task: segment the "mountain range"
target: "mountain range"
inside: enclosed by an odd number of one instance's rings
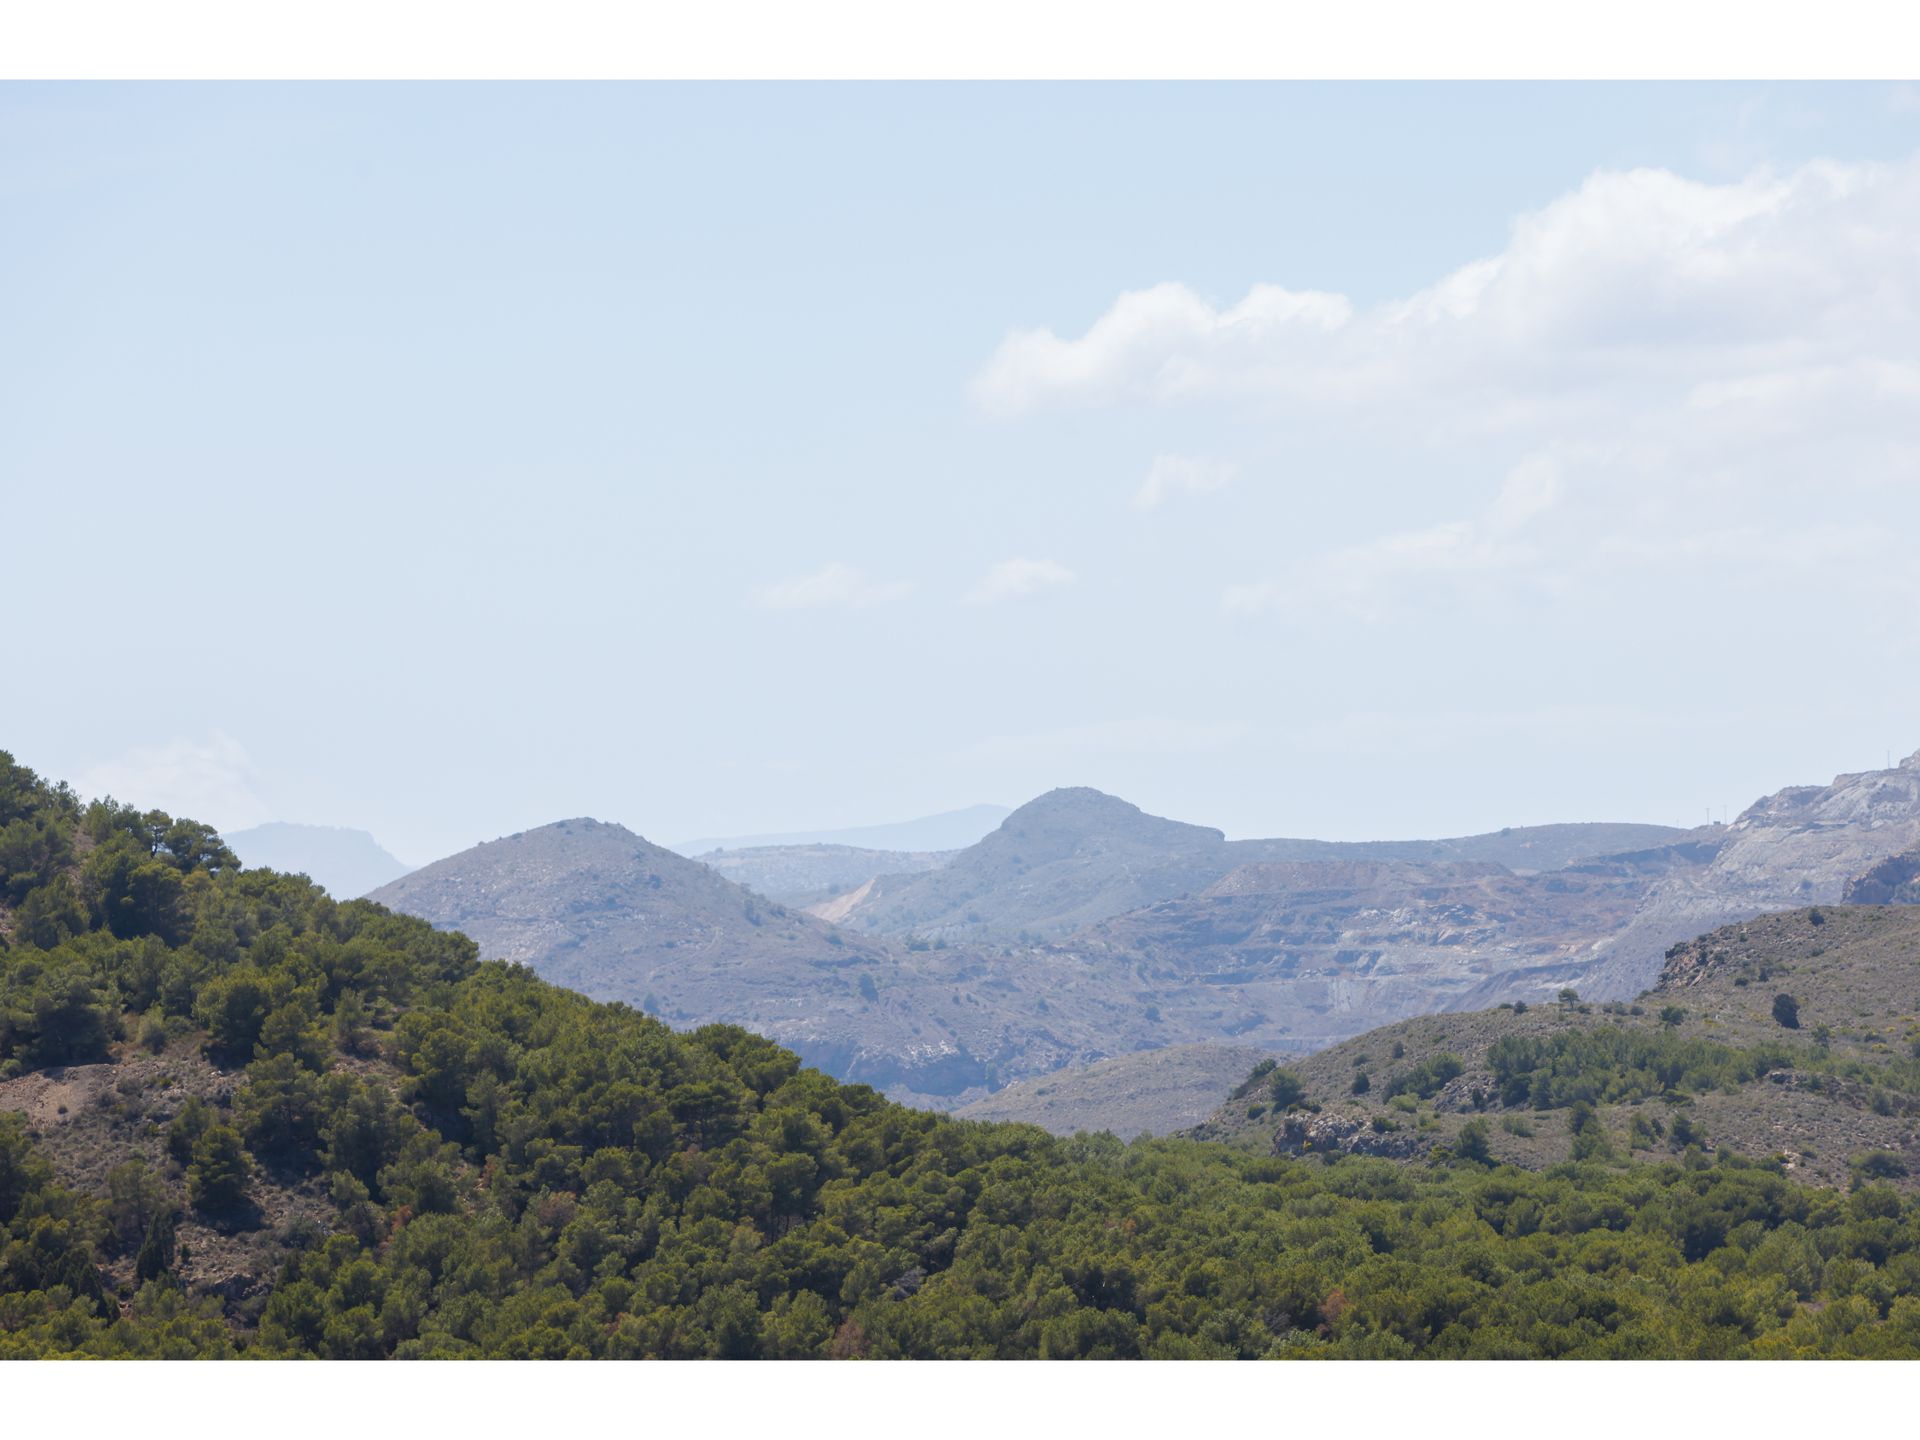
[[[475,937],[485,954],[529,964],[544,977],[597,998],[623,1000],[686,1028],[723,1021],[753,1027],[834,1074],[918,1103],[964,1108],[1021,1082],[1154,1049],[1227,1044],[1285,1056],[1310,1053],[1387,1022],[1581,985],[1600,998],[1636,992],[1652,980],[1622,942],[1644,949],[1686,904],[1719,920],[1766,909],[1770,894],[1804,894],[1799,875],[1768,877],[1815,847],[1832,860],[1813,893],[1837,899],[1846,874],[1913,847],[1920,806],[1911,763],[1877,777],[1848,776],[1759,804],[1729,827],[1574,825],[1521,828],[1456,839],[1358,844],[1281,839],[1228,841],[1218,829],[1165,819],[1089,788],[1054,790],[1015,811],[981,841],[946,855],[816,846],[770,846],[690,860],[616,826],[573,819],[473,848],[380,888],[372,899]],[[1173,1123],[1152,1092],[1188,1083],[1162,1065],[1111,1118],[1148,1129]],[[859,878],[854,887],[803,908],[793,901]],[[1035,1118],[1067,1112],[1034,1093]]]
[[[339,898],[356,898],[407,873],[411,868],[383,849],[370,833],[363,830],[316,825],[273,822],[225,834],[223,838],[244,865],[306,875]]]
[[[997,830],[940,865],[904,875],[881,875],[857,893],[814,907],[843,925],[872,933],[963,940],[1037,940],[1069,935],[1096,922],[1163,900],[1203,890],[1241,866],[1265,862],[1405,861],[1410,862],[1483,862],[1532,870],[1555,870],[1578,858],[1674,842],[1686,833],[1663,826],[1594,824],[1532,827],[1479,836],[1432,841],[1350,843],[1284,839],[1228,841],[1220,830],[1149,816],[1132,804],[1090,788],[1052,790],[1013,813]]]

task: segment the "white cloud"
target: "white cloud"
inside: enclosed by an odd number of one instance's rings
[[[1776,578],[1797,574],[1843,608],[1895,600],[1915,590],[1895,537],[1920,525],[1920,368],[1912,351],[1920,314],[1920,159],[1895,165],[1820,163],[1715,185],[1656,170],[1596,173],[1572,193],[1515,220],[1504,250],[1444,275],[1414,295],[1360,310],[1338,296],[1261,287],[1224,308],[1177,284],[1124,294],[1078,338],[1035,329],[1010,335],[975,378],[976,402],[998,415],[1047,408],[1235,403],[1277,425],[1298,425],[1356,455],[1392,455],[1397,477],[1343,460],[1341,486],[1375,486],[1404,515],[1415,471],[1437,498],[1422,523],[1369,532],[1363,504],[1327,512],[1318,542],[1225,591],[1227,609],[1319,618],[1333,611],[1376,621],[1452,596],[1510,607],[1571,596],[1618,604],[1624,584],[1686,585],[1793,620]]]
[[[1232,484],[1238,469],[1232,462],[1218,459],[1167,454],[1155,456],[1143,485],[1131,500],[1134,508],[1148,510],[1156,508],[1166,499],[1176,494],[1206,494],[1216,492]]]
[[[911,582],[873,580],[856,568],[841,562],[832,562],[812,574],[766,586],[754,592],[754,601],[763,608],[779,610],[827,608],[859,608],[887,603],[903,597],[912,590]]]
[[[1055,561],[1013,558],[996,565],[963,596],[964,603],[976,605],[993,604],[1026,598],[1043,591],[1069,585],[1077,579],[1076,573]]]
[[[1509,424],[1561,413],[1569,394],[1602,406],[1620,393],[1861,355],[1904,361],[1920,296],[1920,249],[1909,242],[1920,215],[1920,169],[1816,162],[1780,178],[1763,172],[1729,185],[1696,182],[1659,170],[1596,173],[1576,192],[1516,220],[1504,252],[1462,267],[1411,297],[1360,312],[1343,296],[1258,285],[1239,303],[1221,309],[1179,283],[1124,294],[1076,340],[1042,329],[1011,333],[973,382],[976,401],[991,412],[1014,413],[1051,405],[1103,405],[1242,396],[1357,408],[1406,407],[1429,423],[1466,397],[1503,398],[1492,413]]]
[[[132,749],[117,757],[82,768],[73,785],[85,797],[109,797],[144,809],[158,809],[213,825],[222,830],[244,829],[273,818],[271,809],[258,793],[258,775],[242,744],[218,730],[202,740],[177,739],[164,745]]]
[[[1079,341],[1065,341],[1044,329],[1012,333],[973,384],[974,399],[991,413],[1017,413],[1052,401],[1109,402],[1125,398],[1171,399],[1205,391],[1218,381],[1222,361],[1236,366],[1309,346],[1349,325],[1353,310],[1345,297],[1317,292],[1293,292],[1271,285],[1256,286],[1237,306],[1219,312],[1183,285],[1169,283],[1122,295]]]

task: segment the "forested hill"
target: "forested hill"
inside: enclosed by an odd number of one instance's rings
[[[1580,1162],[1537,1175],[1444,1153],[1410,1169],[1362,1158],[1290,1159],[1189,1142],[1058,1141],[1031,1127],[970,1123],[913,1111],[803,1067],[791,1053],[734,1027],[679,1034],[626,1006],[591,1002],[507,963],[479,963],[472,942],[362,900],[340,904],[305,879],[243,868],[207,827],[107,802],[85,803],[0,755],[0,1356],[885,1356],[1920,1355],[1920,1210],[1883,1184],[1820,1191],[1728,1154],[1709,1167]]]

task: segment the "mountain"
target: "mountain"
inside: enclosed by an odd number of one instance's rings
[[[1680,1155],[1689,1145],[1759,1157],[1779,1155],[1788,1174],[1825,1185],[1847,1185],[1859,1174],[1920,1188],[1920,1013],[1914,959],[1920,952],[1920,908],[1823,906],[1771,913],[1711,932],[1672,949],[1653,990],[1632,1004],[1571,999],[1406,1019],[1276,1068],[1300,1087],[1297,1104],[1275,1103],[1272,1068],[1249,1080],[1195,1134],[1280,1155],[1325,1151],[1424,1159],[1461,1144],[1464,1128],[1479,1120],[1490,1158],[1538,1169],[1575,1155],[1575,1124],[1597,1126],[1582,1150],[1614,1157]]]
[[[1222,831],[1147,815],[1134,805],[1089,788],[1056,789],[1014,810],[992,833],[955,855],[940,869],[918,875],[880,877],[856,903],[835,909],[840,923],[872,933],[946,938],[1062,935],[1098,919],[1208,884],[1231,865]]]
[[[1055,1071],[1037,1078],[1018,1082],[954,1111],[957,1118],[1032,1123],[1060,1135],[1107,1130],[1123,1139],[1170,1134],[1199,1125],[1264,1056],[1259,1049],[1229,1045],[1197,1044],[1145,1050]]]
[[[338,898],[357,898],[408,873],[410,868],[383,849],[368,832],[356,829],[274,822],[223,835],[224,839],[244,865],[307,875]]]
[[[951,858],[953,851],[915,852],[872,850],[842,845],[800,844],[731,850],[717,849],[698,855],[700,862],[737,884],[789,905],[815,904],[852,891],[878,876],[917,873],[939,868]]]
[[[1850,882],[1880,862],[1920,846],[1920,755],[1920,751],[1891,769],[1841,775],[1828,785],[1791,787],[1759,800],[1723,830],[1706,865],[1674,872],[1655,885],[1634,921],[1610,944],[1603,959],[1576,980],[1580,989],[1599,998],[1632,998],[1658,978],[1666,949],[1709,929],[1794,905],[1841,903]],[[1534,994],[1566,977],[1548,973],[1530,987]],[[1515,977],[1516,988],[1502,999],[1529,993],[1525,977]]]
[[[954,850],[971,844],[993,830],[1010,812],[1006,806],[981,804],[914,820],[852,828],[700,839],[679,842],[667,847],[683,855],[697,858],[717,849],[734,850],[817,845],[844,846],[861,849],[924,852]]]
[[[528,965],[544,978],[600,1000],[620,1000],[684,1026],[721,1022],[751,1024],[766,1034],[790,1034],[817,1053],[842,991],[849,1006],[859,1007],[858,973],[892,970],[894,955],[884,944],[839,934],[834,928],[742,889],[703,864],[648,842],[621,826],[578,817],[495,840],[436,862],[373,892],[369,899],[476,939],[484,956]]]

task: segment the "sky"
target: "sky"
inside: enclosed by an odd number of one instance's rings
[[[1920,86],[1349,84],[1261,85],[0,85],[0,584],[12,612],[0,674],[0,748],[75,787],[240,828],[272,819],[360,827],[412,864],[567,815],[618,821],[656,840],[876,824],[1083,783],[1235,836],[1415,837],[1587,818],[1688,824],[1920,749]]]

